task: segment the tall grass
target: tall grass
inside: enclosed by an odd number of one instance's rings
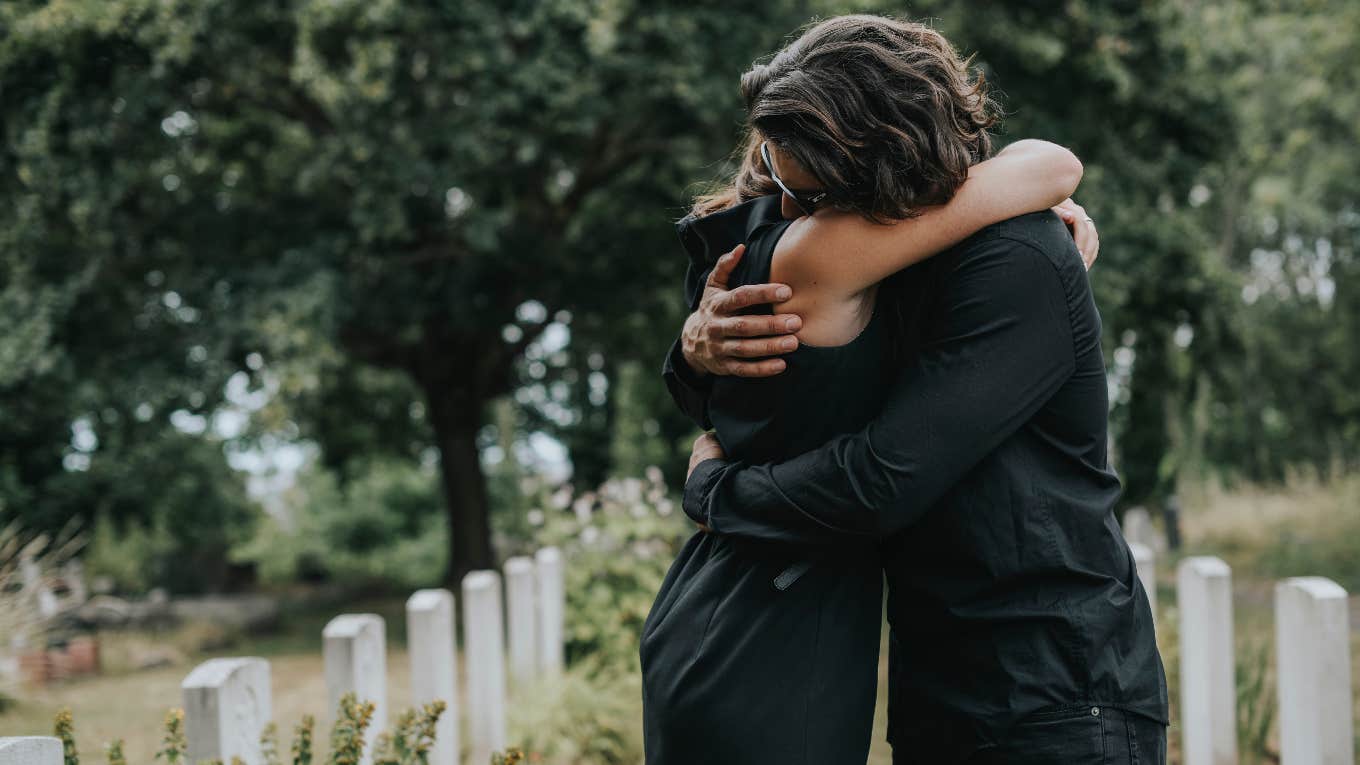
[[[1188,546],[1212,550],[1233,565],[1234,570],[1267,579],[1312,575],[1328,576],[1351,592],[1360,592],[1360,475],[1343,477],[1329,483],[1299,477],[1280,487],[1245,487],[1228,490],[1212,485],[1190,491],[1191,508],[1183,523]]]

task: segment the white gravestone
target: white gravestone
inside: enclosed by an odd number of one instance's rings
[[[0,765],[63,765],[64,760],[62,743],[58,738],[30,736],[28,737],[0,737]]]
[[[539,648],[538,652],[540,674],[551,676],[560,674],[564,663],[565,615],[565,586],[563,557],[559,549],[547,546],[535,554],[535,566],[537,578]]]
[[[506,678],[503,617],[501,599],[501,576],[493,570],[472,571],[464,577],[462,584],[462,598],[467,688],[470,757],[472,763],[487,763],[493,752],[504,749],[507,742],[506,719]]]
[[[1237,765],[1236,699],[1231,570],[1225,562],[1215,557],[1191,557],[1183,560],[1178,567],[1177,592],[1180,623],[1180,659],[1183,765]]]
[[[248,765],[264,765],[259,738],[271,717],[270,666],[265,659],[253,657],[211,659],[197,666],[181,683],[189,763],[213,759],[228,763],[237,756]]]
[[[330,716],[336,715],[341,697],[348,692],[354,692],[359,702],[371,702],[375,704],[375,711],[365,736],[365,747],[361,765],[372,763],[372,752],[375,741],[387,726],[385,621],[380,616],[373,614],[345,614],[333,618],[323,629],[324,668]]]
[[[537,656],[539,638],[537,625],[536,578],[534,561],[527,557],[514,557],[505,561],[504,568],[506,595],[509,660],[511,676],[517,690],[523,690],[531,685],[537,672],[539,662]]]
[[[1157,598],[1156,583],[1155,554],[1151,547],[1140,543],[1130,543],[1129,545],[1135,565],[1138,578],[1146,594],[1154,620],[1157,613]]]
[[[1333,581],[1320,577],[1299,577],[1277,583],[1275,593],[1280,740],[1282,765],[1354,765],[1354,756],[1349,621],[1347,592]]]
[[[1125,511],[1121,525],[1121,529],[1127,542],[1146,545],[1156,552],[1162,552],[1167,548],[1153,523],[1151,515],[1145,507],[1137,506]]]
[[[56,614],[60,607],[55,594],[50,588],[38,562],[31,555],[24,555],[20,560],[20,569],[24,588],[30,591],[37,604],[40,615],[45,618]]]
[[[436,737],[430,756],[430,765],[458,765],[459,740],[454,598],[452,593],[444,589],[424,589],[416,592],[408,599],[406,606],[408,645],[411,673],[412,700],[418,707],[435,700],[445,701],[446,708],[436,727]]]
[[[83,604],[88,598],[88,588],[86,583],[83,565],[79,559],[71,559],[64,566],[63,578],[69,593],[70,601],[75,605]]]

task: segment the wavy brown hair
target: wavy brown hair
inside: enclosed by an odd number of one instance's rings
[[[740,79],[748,113],[748,133],[739,166],[730,184],[697,199],[691,214],[704,215],[758,196],[778,192],[759,155],[759,143],[766,139],[799,161],[823,186],[832,205],[876,221],[911,217],[923,207],[946,203],[966,179],[969,167],[991,155],[990,127],[997,121],[997,107],[986,91],[985,81],[940,33],[923,24],[870,15],[846,15],[815,23],[766,63],[758,63]]]

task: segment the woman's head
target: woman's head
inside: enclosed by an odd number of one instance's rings
[[[855,15],[832,18],[813,25],[766,63],[756,65],[741,78],[751,132],[736,179],[726,191],[698,201],[695,212],[708,212],[749,198],[778,191],[761,156],[760,144],[767,141],[779,173],[814,179],[827,194],[826,203],[877,220],[907,218],[923,207],[947,202],[966,178],[968,168],[991,154],[989,128],[995,121],[995,105],[987,96],[981,76],[973,74],[945,38],[925,25],[876,16]]]

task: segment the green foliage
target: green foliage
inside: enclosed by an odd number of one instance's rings
[[[277,725],[273,722],[268,722],[261,735],[260,745],[262,765],[282,765],[278,747],[278,732]]]
[[[535,536],[538,545],[558,545],[571,562],[567,569],[566,645],[569,667],[561,677],[542,681],[529,693],[516,696],[510,714],[512,735],[535,759],[567,765],[636,763],[643,758],[641,710],[637,702],[641,695],[641,671],[638,660],[639,636],[654,598],[679,547],[693,529],[666,488],[661,470],[653,466],[646,470],[646,478],[609,479],[594,491],[575,493],[566,485],[544,498],[544,508],[530,517],[530,523],[542,525]]]
[[[355,451],[410,454],[413,439],[439,448],[456,568],[491,564],[484,485],[474,447],[487,402],[519,384],[520,362],[549,323],[570,328],[572,355],[655,359],[665,342],[656,330],[625,344],[618,341],[675,314],[674,294],[684,260],[676,252],[668,221],[683,208],[687,188],[730,151],[739,105],[734,76],[809,14],[809,3],[768,0],[755,4],[539,2],[419,2],[242,4],[223,0],[74,0],[49,5],[7,4],[1,18],[0,87],[6,94],[5,142],[0,143],[0,194],[10,201],[0,219],[13,314],[32,309],[6,352],[18,359],[12,391],[48,395],[31,418],[32,430],[59,433],[81,412],[149,405],[158,431],[171,411],[212,412],[232,374],[280,381],[294,417],[282,427],[348,457]],[[359,379],[358,368],[398,371],[425,406],[413,424],[408,400],[367,394],[387,384]],[[49,437],[33,460],[56,476],[63,439]],[[82,390],[96,404],[61,394],[81,380],[121,383],[116,391]],[[563,404],[588,401],[589,380],[564,381]],[[530,362],[521,371],[536,385],[547,378]],[[532,299],[546,310],[521,318],[517,310]],[[265,365],[244,363],[253,351]]]
[[[434,744],[437,721],[447,708],[443,701],[435,701],[424,705],[421,709],[407,709],[398,716],[397,724],[392,732],[382,734],[375,748],[373,760],[374,765],[429,765],[429,753]]]
[[[326,578],[350,582],[376,581],[407,588],[425,586],[440,579],[447,562],[443,519],[438,511],[438,474],[434,471],[387,458],[353,465],[349,480],[342,483],[334,473],[314,464],[299,475],[298,483],[282,497],[281,518],[270,518],[261,523],[255,538],[234,550],[233,559],[254,563],[265,582],[287,582],[302,578]]]
[[[63,744],[63,765],[79,765],[79,757],[74,737],[74,723],[70,708],[63,708],[57,712],[54,724],[54,734]]]
[[[511,737],[537,760],[560,765],[632,765],[644,761],[642,711],[638,701],[642,696],[641,675],[635,660],[627,664],[606,665],[599,659],[591,658],[572,665],[562,676],[538,683],[533,693],[516,697],[510,711]]]
[[[1237,733],[1240,750],[1248,761],[1278,761],[1278,753],[1272,751],[1268,745],[1276,710],[1276,691],[1270,675],[1271,646],[1268,641],[1261,641],[1240,651],[1235,669],[1237,693]]]
[[[340,699],[337,717],[330,736],[330,765],[358,765],[362,758],[365,745],[365,732],[371,723],[377,706],[371,702],[359,702],[355,693],[349,691]]]
[[[1350,477],[1324,483],[1296,478],[1280,489],[1242,491],[1213,511],[1226,519],[1238,518],[1249,519],[1238,523],[1220,523],[1209,526],[1213,548],[1234,567],[1270,579],[1319,575],[1331,578],[1349,591],[1360,591],[1360,557],[1356,553],[1356,541],[1360,536],[1360,479]]]
[[[381,737],[374,754],[374,765],[429,765],[428,759],[435,740],[437,722],[448,707],[443,701],[434,701],[417,708],[404,709],[399,715],[395,728]],[[375,705],[371,702],[359,702],[353,692],[341,697],[330,741],[331,751],[325,765],[357,765],[363,754],[365,742],[364,735],[373,720]],[[184,731],[184,712],[180,709],[170,709],[165,718],[162,748],[156,755],[157,760],[164,760],[171,765],[186,763],[187,742]],[[315,719],[307,714],[295,728],[291,749],[293,765],[312,765]],[[62,708],[54,719],[55,735],[62,740],[65,754],[64,765],[80,765],[75,745],[73,717],[69,708]],[[262,758],[265,765],[278,765],[281,761],[278,750],[277,726],[270,721],[265,727],[260,740]],[[109,765],[126,765],[122,742],[119,738],[105,747]],[[222,765],[222,759],[207,760],[202,765]],[[243,765],[242,759],[233,755],[230,765]]]
[[[491,765],[518,765],[525,761],[525,756],[522,750],[513,747],[502,753],[493,753],[491,759]]]
[[[315,726],[315,718],[306,714],[295,728],[295,736],[291,747],[292,765],[311,765],[313,760],[313,737]]]
[[[164,723],[165,732],[162,741],[162,747],[156,754],[155,758],[159,760],[164,759],[168,765],[177,765],[182,762],[187,762],[187,740],[184,728],[184,710],[175,708],[168,711]]]
[[[487,487],[480,457],[489,446],[522,450],[530,433],[551,433],[569,448],[578,489],[657,463],[673,482],[683,478],[686,423],[672,408],[653,371],[680,319],[681,256],[670,227],[697,184],[721,173],[742,119],[736,76],[813,15],[869,10],[927,16],[989,73],[1010,112],[1003,138],[1041,136],[1071,145],[1087,165],[1081,199],[1099,220],[1105,247],[1093,279],[1105,320],[1118,462],[1131,502],[1155,504],[1188,472],[1277,481],[1301,464],[1328,473],[1360,461],[1360,299],[1358,186],[1357,5],[1346,0],[1022,4],[990,0],[923,0],[909,8],[876,0],[769,0],[739,4],[586,0],[442,3],[185,0],[69,0],[0,3],[0,280],[0,510],[42,533],[76,518],[97,527],[93,569],[129,588],[215,589],[232,584],[227,550],[253,538],[246,555],[274,579],[309,573],[427,583],[435,565],[460,570],[493,564],[489,493],[512,506],[519,475],[498,469]],[[341,502],[333,531],[353,557],[318,573],[315,545],[297,556],[270,542],[297,529],[266,526],[225,457],[302,442],[320,445],[316,493]],[[424,458],[441,480],[420,473],[427,508],[445,507],[445,523],[384,511],[362,520],[355,497],[377,490],[374,463],[418,464]],[[358,529],[375,531],[373,548],[353,540]]]
[[[1355,257],[1360,225],[1355,206],[1360,194],[1360,155],[1354,150],[1360,131],[1359,65],[1360,6],[1345,0],[1282,3],[1218,2],[1196,5],[1191,29],[1202,38],[1200,53],[1217,74],[1213,84],[1224,91],[1237,114],[1238,135],[1233,150],[1205,181],[1206,211],[1218,232],[1218,252],[1238,277],[1231,283],[1241,310],[1234,327],[1240,343],[1233,358],[1222,360],[1221,370],[1207,369],[1213,390],[1201,428],[1205,461],[1226,473],[1258,481],[1280,481],[1303,466],[1328,475],[1342,474],[1360,459],[1360,396],[1353,382],[1360,370],[1356,339],[1360,329],[1360,260]]]
[[[646,478],[611,479],[595,490],[574,495],[565,487],[553,496],[539,538],[543,544],[559,545],[572,563],[567,568],[566,648],[569,662],[588,657],[608,667],[636,667],[639,635],[653,600],[676,553],[693,528],[667,490],[659,468],[649,468]]]

